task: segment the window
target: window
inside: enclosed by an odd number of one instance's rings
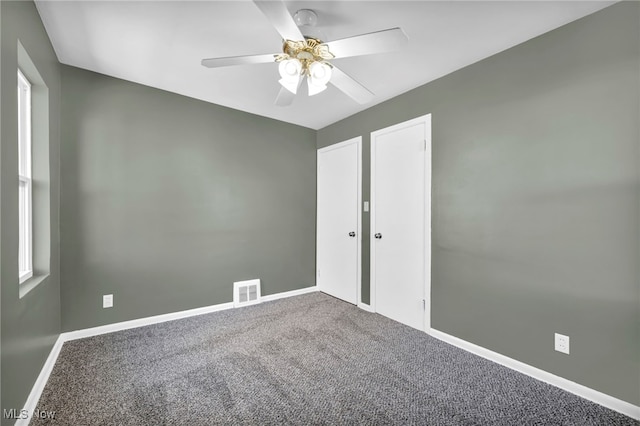
[[[31,153],[31,85],[22,72],[18,69],[18,156],[19,164],[18,168],[19,180],[19,283],[24,282],[33,276],[32,247],[32,188]]]
[[[14,211],[19,215],[17,236],[18,263],[19,275],[18,292],[20,299],[41,284],[47,282],[51,269],[51,246],[52,234],[50,205],[52,186],[50,168],[49,141],[51,135],[49,101],[49,89],[42,76],[19,40],[17,46],[17,105],[18,145],[17,165],[19,193],[14,202],[19,202]]]

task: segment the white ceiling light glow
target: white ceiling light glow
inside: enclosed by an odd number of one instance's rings
[[[277,55],[275,59],[279,64],[279,70],[281,77],[280,84],[291,93],[296,94],[297,90],[302,79],[306,77],[308,86],[308,92],[309,96],[315,95],[325,90],[332,76],[332,65],[326,61],[334,58],[327,45],[316,39],[312,38],[305,38],[304,41],[297,41],[285,40],[282,54]]]
[[[327,84],[331,78],[332,70],[331,66],[327,63],[321,62],[314,62],[309,65],[307,81],[308,83],[309,96],[312,96],[323,91],[327,88]]]
[[[282,86],[291,92],[291,93],[296,94],[302,74],[303,69],[302,64],[299,60],[294,58],[295,59],[290,59],[281,61],[279,65],[279,71],[281,78],[279,82]]]
[[[296,95],[301,79],[305,77],[307,78],[309,96],[315,95],[325,90],[331,78],[331,67],[328,63],[315,61],[308,64],[304,64],[299,60],[295,58],[291,59],[282,60],[279,65],[279,71],[281,78],[279,82],[283,87],[292,93]]]

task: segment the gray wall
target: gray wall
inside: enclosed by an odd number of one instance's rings
[[[640,178],[639,127],[640,105],[640,4],[623,2],[468,67],[318,131],[317,147],[324,147],[362,134],[364,142],[364,200],[369,194],[370,132],[421,115],[432,113],[433,138],[432,285],[432,327],[629,402],[640,404],[640,273]],[[553,350],[554,331],[571,336],[571,356]],[[369,300],[368,240],[363,241],[363,293],[365,302]],[[364,214],[364,235],[369,228],[368,215]]]
[[[63,103],[61,222],[63,329],[66,331],[232,301],[233,281],[261,278],[263,295],[315,286],[315,131],[192,99],[68,66],[62,66]],[[102,294],[114,294],[114,308],[102,309]]]
[[[1,1],[0,5],[1,73],[1,110],[0,183],[2,192],[0,229],[1,235],[0,251],[1,255],[1,369],[2,409],[21,409],[60,331],[60,295],[58,214],[59,198],[59,126],[60,78],[58,62],[33,2],[11,2]],[[23,297],[19,299],[18,268],[18,162],[17,139],[17,92],[18,39],[23,46],[49,89],[49,146],[50,256],[49,275],[37,286]],[[43,133],[42,123],[34,122],[34,133]],[[2,425],[13,424],[13,420],[3,419]],[[44,186],[34,180],[40,191]],[[34,247],[34,251],[43,251],[41,247]],[[35,224],[39,230],[42,224]]]

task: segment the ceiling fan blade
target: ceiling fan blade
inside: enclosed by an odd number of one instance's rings
[[[281,87],[276,99],[275,104],[276,106],[280,106],[282,107],[291,105],[296,95],[291,92],[285,88]]]
[[[275,58],[278,54],[262,54],[260,55],[252,55],[205,59],[201,60],[202,65],[209,68],[213,68],[231,66],[275,62]]]
[[[254,0],[254,2],[257,6],[267,18],[284,40],[300,41],[305,40],[283,1],[263,0]]]
[[[408,38],[401,28],[394,28],[355,36],[324,43],[329,47],[329,51],[337,58],[365,55],[392,51],[400,49],[407,44]]]
[[[352,98],[357,102],[364,105],[374,99],[374,94],[361,84],[338,68],[333,66],[332,74],[330,82],[332,84],[340,90]]]

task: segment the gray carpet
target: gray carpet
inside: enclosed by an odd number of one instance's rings
[[[123,425],[314,424],[524,425],[636,425],[640,423],[618,413],[444,343],[423,333],[320,293],[315,293],[244,308],[219,312],[65,343],[38,405],[39,410],[56,411],[55,420],[33,420],[31,424],[83,425]]]

